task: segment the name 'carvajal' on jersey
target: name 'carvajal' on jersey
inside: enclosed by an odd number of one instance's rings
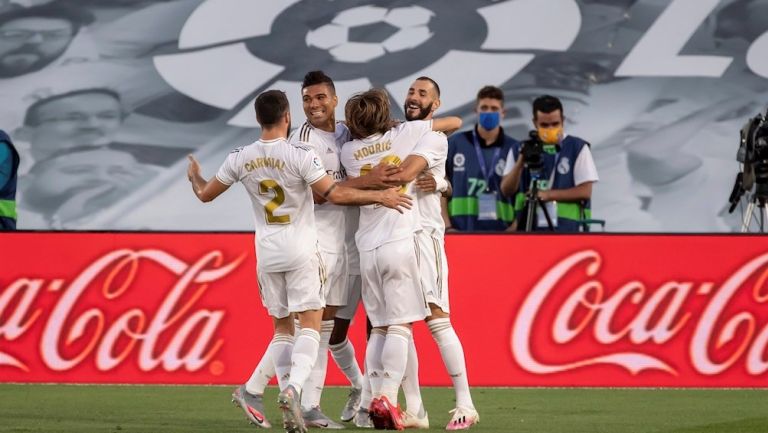
[[[363,147],[354,152],[353,156],[356,160],[360,160],[371,155],[388,151],[391,149],[391,141],[386,141],[384,142],[380,142]]]
[[[244,168],[249,172],[261,168],[272,168],[283,171],[285,167],[285,162],[279,159],[270,157],[264,157],[262,158],[257,158],[246,163],[245,162]]]

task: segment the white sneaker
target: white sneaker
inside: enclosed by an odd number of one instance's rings
[[[403,425],[405,428],[420,429],[429,429],[429,423],[428,414],[425,410],[424,416],[420,418],[413,414],[408,411],[406,411],[403,416]]]
[[[468,408],[458,407],[448,412],[452,414],[452,418],[446,426],[446,430],[452,431],[455,430],[462,430],[469,429],[472,425],[477,424],[480,420],[478,412],[473,408]]]

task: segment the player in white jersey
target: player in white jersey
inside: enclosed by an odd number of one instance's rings
[[[444,134],[434,132],[427,135],[423,140],[435,141],[431,147],[444,149],[438,160],[419,176],[415,184],[415,193],[422,231],[417,234],[419,247],[422,283],[431,313],[426,319],[427,325],[439,347],[444,363],[453,383],[456,395],[456,405],[446,429],[455,430],[467,429],[480,420],[470,394],[462,345],[451,324],[449,316],[448,271],[444,245],[445,224],[441,214],[440,198],[442,194],[450,196],[450,184],[444,179],[448,145]],[[440,90],[438,84],[429,77],[419,77],[410,86],[404,107],[405,116],[408,121],[429,120],[440,105]],[[405,426],[428,428],[427,412],[421,413],[421,401],[418,383],[418,364],[414,353],[407,366],[403,387],[408,409],[405,415]]]
[[[420,285],[417,247],[414,235],[420,228],[418,212],[414,209],[397,214],[374,205],[361,207],[359,225],[356,235],[356,242],[360,255],[363,300],[367,314],[374,328],[367,346],[366,359],[373,398],[369,407],[374,425],[378,428],[403,429],[401,410],[394,405],[406,365],[412,323],[425,318],[429,311]],[[398,164],[403,160],[404,174],[412,169],[419,172],[439,158],[440,150],[417,145],[432,130],[456,130],[462,125],[459,118],[435,119],[431,121],[408,122],[390,128],[389,99],[385,91],[373,89],[351,97],[345,107],[346,121],[354,140],[343,146],[341,160],[349,176],[360,176],[381,163]],[[408,190],[411,186],[405,185],[404,190]]]
[[[323,306],[324,265],[317,249],[317,237],[312,200],[313,193],[337,204],[359,205],[377,204],[401,211],[410,209],[410,198],[393,190],[363,191],[338,186],[326,173],[314,150],[305,145],[289,145],[286,139],[290,126],[290,112],[287,98],[282,91],[270,90],[259,95],[255,102],[256,118],[262,129],[261,138],[254,143],[231,152],[214,178],[207,180],[201,176],[199,164],[193,156],[189,156],[188,176],[197,197],[204,202],[212,201],[236,182],[242,182],[251,199],[255,216],[256,236],[257,275],[262,300],[275,324],[274,338],[270,346],[281,389],[278,399],[287,432],[306,432],[298,400],[303,386],[317,357],[320,324]],[[292,345],[293,325],[292,313],[296,313],[302,329]],[[246,413],[253,422],[254,415],[247,410]]]
[[[302,411],[307,426],[331,429],[339,429],[344,427],[326,416],[320,409],[320,400],[326,373],[329,343],[337,309],[347,303],[347,268],[345,250],[346,213],[353,210],[359,212],[357,207],[349,208],[333,204],[315,202],[315,218],[318,229],[318,246],[325,265],[326,279],[324,298],[326,302],[321,325],[318,357],[302,394]],[[373,170],[370,175],[348,181],[339,160],[340,146],[350,140],[349,131],[343,123],[335,121],[335,111],[338,101],[332,79],[320,71],[311,71],[305,75],[301,90],[304,110],[308,120],[288,138],[290,143],[310,146],[316,152],[329,176],[341,186],[352,186],[362,189],[387,186],[383,181],[388,175],[397,171],[390,169]],[[269,382],[275,375],[274,361],[267,350],[240,393],[254,403],[246,411],[263,417],[264,411],[262,402],[264,390]],[[352,384],[351,397],[345,406],[345,413],[355,411],[359,405],[362,383],[362,375],[354,357],[354,348],[349,345],[334,348],[334,357]],[[348,421],[352,417],[343,415],[341,420]],[[233,395],[234,400],[238,400],[238,395]],[[315,201],[324,201],[320,197]]]

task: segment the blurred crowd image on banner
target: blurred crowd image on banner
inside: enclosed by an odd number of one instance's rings
[[[745,205],[728,214],[728,195],[739,166],[735,157],[741,125],[768,105],[768,2],[757,0],[656,1],[642,0],[465,0],[446,7],[442,2],[412,0],[389,5],[374,1],[124,0],[0,0],[0,127],[9,135],[20,158],[17,189],[18,229],[248,231],[253,228],[245,196],[234,194],[200,211],[187,192],[185,155],[194,153],[204,169],[212,170],[233,147],[249,144],[260,134],[251,106],[256,95],[270,88],[287,93],[294,118],[301,118],[300,82],[307,71],[322,70],[334,77],[341,108],[351,95],[374,87],[387,89],[394,118],[403,119],[403,95],[417,76],[429,76],[441,84],[441,114],[462,117],[465,127],[454,135],[472,141],[472,130],[480,131],[477,90],[488,84],[504,93],[497,126],[512,141],[528,140],[534,99],[549,94],[563,102],[567,135],[586,138],[600,180],[591,191],[590,210],[612,232],[730,232],[739,230]],[[505,198],[491,187],[483,199],[466,184],[445,210],[454,210],[453,228],[474,231],[520,229],[520,197]],[[100,164],[107,151],[115,152],[134,174],[126,175],[105,169],[89,179],[63,181],[62,196],[40,208],[47,194],[35,174],[60,172],[77,160],[85,166]],[[493,184],[503,176],[508,148],[492,168],[493,146],[481,147],[488,179],[478,172],[471,178]],[[460,225],[476,213],[496,217],[497,224]],[[478,157],[470,146],[463,154],[469,164]],[[344,120],[343,110],[337,107],[335,119]]]

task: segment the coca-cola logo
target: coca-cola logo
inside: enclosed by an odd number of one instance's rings
[[[720,284],[710,281],[666,281],[654,289],[639,279],[629,280],[615,288],[606,287],[599,276],[604,260],[597,251],[589,249],[573,253],[552,266],[528,293],[515,317],[511,337],[511,350],[516,361],[526,371],[536,374],[549,374],[569,371],[596,365],[615,365],[635,375],[648,369],[677,377],[682,367],[688,367],[700,375],[709,376],[722,374],[740,363],[749,375],[756,376],[768,372],[768,317],[756,313],[768,300],[768,254],[759,255],[738,268]],[[558,350],[559,357],[535,352],[532,342],[541,337],[559,348],[566,349],[577,340],[587,338],[596,343],[594,353],[563,361],[562,354],[567,354],[568,350]],[[672,354],[668,360],[658,348],[685,337],[688,366],[680,365],[680,359]],[[548,307],[555,314],[547,315],[540,312],[551,302],[559,303]],[[566,279],[580,281],[575,287],[562,282]],[[625,317],[618,321],[617,313],[620,309]],[[651,344],[656,350],[643,350]],[[619,343],[623,350],[614,349]],[[633,311],[628,318],[626,311]]]
[[[120,249],[105,254],[94,261],[69,282],[65,279],[17,278],[0,292],[0,342],[10,342],[22,338],[36,326],[43,326],[38,348],[41,362],[52,371],[69,371],[91,359],[98,371],[106,372],[115,369],[130,357],[135,357],[138,368],[146,372],[160,369],[170,372],[179,370],[196,371],[210,362],[224,344],[217,331],[225,315],[225,310],[201,307],[200,302],[213,283],[234,271],[244,259],[245,254],[226,263],[221,251],[210,251],[191,263],[158,249]],[[166,276],[157,280],[168,282],[167,286],[140,287],[143,291],[155,294],[155,307],[121,302],[131,291],[138,290],[136,282],[148,266],[158,269]],[[4,343],[0,348],[0,366],[29,372],[30,353],[13,353]],[[58,296],[49,312],[39,304],[42,296],[53,293]],[[91,300],[86,309],[82,304],[86,296]]]

